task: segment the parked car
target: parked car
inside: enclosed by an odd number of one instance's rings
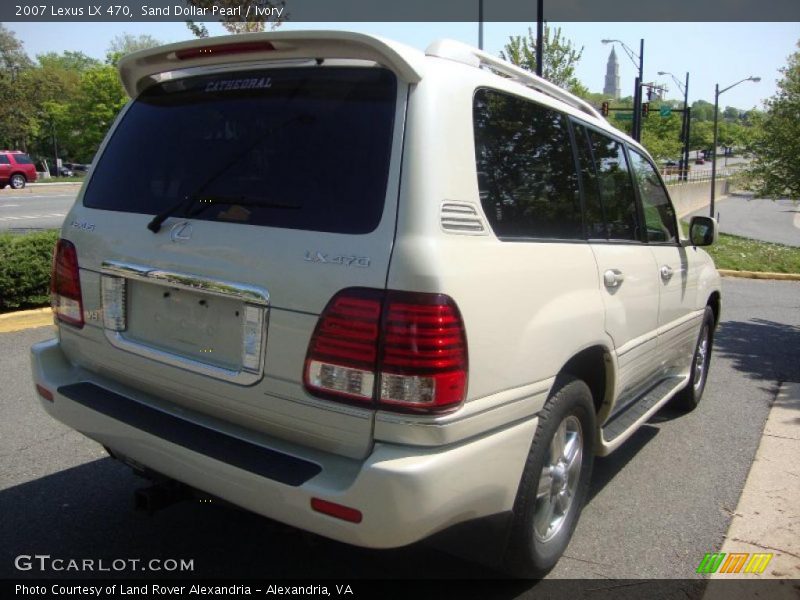
[[[71,177],[75,174],[70,168],[65,165],[59,168],[52,166],[50,168],[50,172],[51,176]]]
[[[647,150],[612,126],[588,103],[546,81],[480,50],[446,39],[434,43],[424,52],[359,33],[284,31],[196,40],[140,51],[119,61],[121,80],[133,99],[110,130],[90,180],[66,218],[54,259],[52,299],[59,337],[32,347],[33,378],[40,403],[50,415],[102,444],[112,456],[156,483],[136,496],[139,506],[158,508],[178,490],[217,497],[268,517],[343,542],[377,549],[403,546],[458,527],[477,532],[476,522],[492,523],[496,546],[477,546],[487,561],[521,576],[541,575],[553,566],[566,548],[587,497],[594,457],[612,453],[667,402],[692,411],[703,395],[721,302],[719,275],[704,250],[717,236],[713,218],[694,217],[684,240],[668,193]]]
[[[37,178],[37,174],[35,166],[33,162],[28,155],[20,151],[4,150],[0,150],[0,190],[8,185],[14,189],[23,189],[28,182],[35,182]]]

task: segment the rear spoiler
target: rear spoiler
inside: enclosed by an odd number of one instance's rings
[[[377,37],[359,33],[336,31],[286,31],[234,35],[204,38],[147,49],[127,55],[119,61],[120,78],[128,95],[133,98],[154,82],[153,76],[162,73],[190,68],[232,63],[279,61],[297,59],[355,59],[373,61],[391,69],[403,80],[409,83],[418,83],[422,77],[424,56],[422,52],[404,45]]]

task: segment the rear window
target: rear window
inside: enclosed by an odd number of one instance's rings
[[[19,164],[33,164],[33,162],[30,157],[26,154],[14,154],[13,156],[16,163]]]
[[[396,95],[396,79],[390,71],[377,68],[311,68],[276,69],[219,74],[168,81],[147,89],[128,110],[98,162],[83,200],[86,207],[154,215],[186,200],[175,216],[265,226],[353,234],[368,233],[376,228],[383,212],[389,168]]]

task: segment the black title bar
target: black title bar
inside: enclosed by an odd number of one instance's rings
[[[240,21],[339,22],[478,22],[480,0],[283,0],[18,0],[3,0],[0,4],[0,22],[96,22],[221,21],[225,20]],[[796,0],[743,0],[735,2],[728,0],[666,0],[658,2],[651,0],[544,0],[544,20],[551,22],[800,22],[800,2]],[[537,0],[483,0],[483,20],[489,22],[536,22]]]

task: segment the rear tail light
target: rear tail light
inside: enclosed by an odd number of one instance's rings
[[[330,301],[320,318],[310,343],[305,369],[305,383],[308,389],[318,395],[369,403],[373,401],[380,317],[383,293],[376,290],[356,288],[338,294]]]
[[[51,280],[51,305],[55,316],[58,320],[81,328],[84,324],[80,278],[76,249],[73,243],[63,239],[59,239],[55,247]]]
[[[369,403],[376,401],[381,405],[396,409],[420,412],[439,412],[456,408],[465,399],[467,375],[467,344],[462,318],[453,300],[446,295],[373,290],[354,288],[339,293],[329,303],[320,318],[310,344],[305,367],[304,382],[310,393],[331,399]]]

